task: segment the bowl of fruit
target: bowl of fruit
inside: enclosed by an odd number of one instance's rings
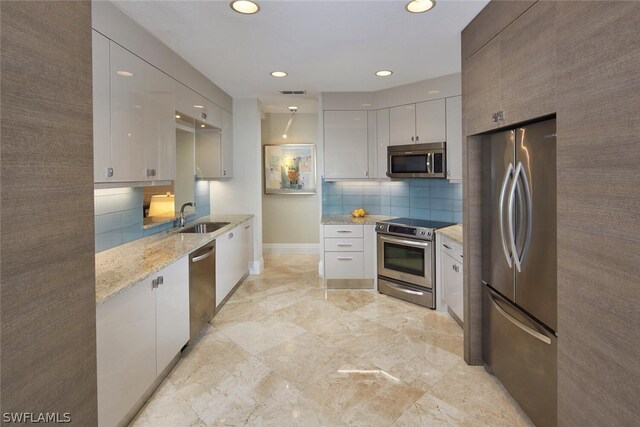
[[[356,218],[361,218],[365,216],[366,215],[366,211],[365,210],[361,208],[362,209],[356,209],[351,212],[351,215]]]

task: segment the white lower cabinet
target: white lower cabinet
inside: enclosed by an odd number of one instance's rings
[[[216,308],[219,308],[223,302],[229,295],[238,282],[248,273],[250,259],[252,259],[253,247],[253,225],[251,219],[240,224],[216,239]]]
[[[463,301],[463,263],[462,246],[458,243],[446,237],[442,237],[440,249],[441,250],[440,259],[440,265],[441,271],[440,276],[442,281],[443,301],[447,305],[449,312],[453,314],[461,323],[464,322]]]
[[[163,370],[189,340],[188,258],[185,257],[148,278],[135,284],[96,307],[97,370],[98,400],[98,418],[99,426],[114,426],[122,422]],[[154,282],[159,277],[163,277],[162,283],[156,286]]]
[[[373,225],[324,225],[324,276],[326,280],[360,280],[373,282],[375,271],[375,233]]]

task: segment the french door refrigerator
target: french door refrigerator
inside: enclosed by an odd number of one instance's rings
[[[482,137],[482,199],[483,213],[482,228],[483,256],[482,264],[483,292],[483,358],[488,370],[498,377],[517,402],[537,426],[552,426],[557,424],[557,305],[556,206],[556,123],[553,119]]]

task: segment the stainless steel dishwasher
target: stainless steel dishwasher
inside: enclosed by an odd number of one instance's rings
[[[190,339],[192,340],[198,335],[201,330],[213,317],[215,313],[215,296],[216,292],[215,285],[215,240],[193,252],[189,256],[189,293],[190,315]]]

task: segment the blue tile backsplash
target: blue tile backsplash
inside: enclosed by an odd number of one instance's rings
[[[349,214],[353,209],[364,208],[368,214],[402,216],[420,219],[462,223],[462,184],[452,183],[446,180],[426,179],[409,179],[400,181],[339,181],[333,182],[323,181],[323,191],[322,210],[323,214]]]
[[[175,225],[171,222],[147,229],[143,229],[143,188],[123,188],[94,190],[95,228],[95,249],[96,253],[109,249],[134,240],[162,232],[172,228]],[[191,221],[210,214],[209,181],[196,181],[195,189],[196,217],[188,217]]]

